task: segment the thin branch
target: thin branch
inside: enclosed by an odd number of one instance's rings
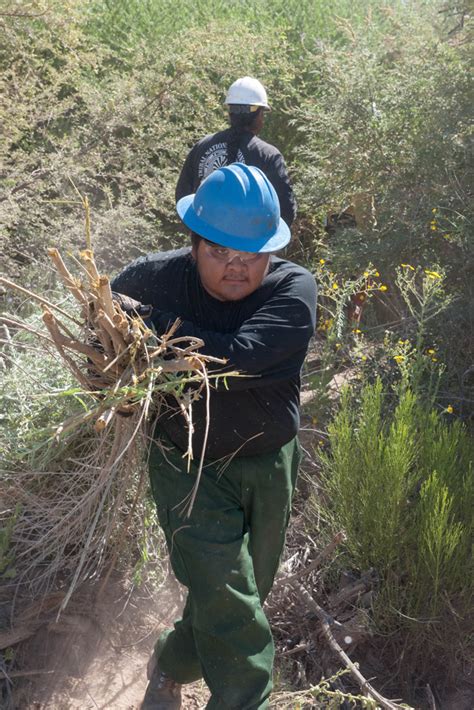
[[[340,544],[346,540],[346,535],[344,531],[339,531],[319,554],[313,562],[309,565],[296,573],[292,575],[283,577],[275,582],[273,589],[277,589],[289,585],[306,576],[318,568],[324,560],[331,556],[332,553],[336,548]]]
[[[300,596],[310,609],[315,613],[319,620],[324,634],[330,646],[335,652],[343,663],[349,670],[363,692],[372,697],[385,710],[401,710],[403,706],[389,700],[380,694],[366,679],[335,639],[330,628],[334,621],[330,615],[320,607],[306,589],[301,585],[295,583],[295,588]]]
[[[22,287],[7,279],[3,277],[0,277],[0,282],[9,288],[11,288],[20,292],[46,306],[59,312],[64,316],[71,320],[78,325],[82,325],[81,321],[78,320],[72,316],[66,311],[57,306],[56,305],[31,291]]]

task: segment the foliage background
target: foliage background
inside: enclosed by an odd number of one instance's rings
[[[468,3],[450,1],[300,0],[185,0],[181,2],[126,0],[0,0],[0,125],[0,249],[3,275],[39,290],[56,286],[44,258],[47,246],[74,251],[84,246],[83,218],[76,191],[88,196],[92,211],[93,245],[100,265],[113,273],[141,253],[186,243],[187,238],[174,211],[174,188],[184,157],[195,140],[226,125],[223,99],[226,87],[239,75],[255,75],[266,85],[272,106],[262,136],[284,152],[300,206],[289,254],[314,271],[321,286],[318,369],[307,373],[306,383],[316,391],[313,415],[329,418],[334,408],[325,387],[336,372],[350,370],[355,380],[355,400],[361,385],[380,376],[388,394],[393,384],[407,377],[417,396],[440,414],[448,411],[468,425],[473,412],[474,389],[472,136],[471,26]],[[4,380],[8,415],[2,420],[5,442],[23,414],[10,373]],[[30,304],[10,293],[1,295],[3,311],[31,310]],[[348,302],[358,292],[367,302],[361,322],[352,322]],[[350,212],[354,221],[325,230],[326,217]],[[9,461],[12,446],[5,446],[2,455]],[[436,281],[436,293],[430,292],[430,281]]]
[[[168,0],[104,2],[1,2],[0,21],[2,30],[0,119],[4,137],[1,147],[0,245],[6,272],[26,278],[49,244],[77,248],[83,241],[78,206],[73,184],[88,197],[93,209],[94,247],[108,269],[117,269],[140,253],[181,243],[185,238],[174,209],[174,186],[185,154],[196,138],[225,126],[223,92],[236,75],[255,74],[266,84],[273,108],[262,135],[282,149],[294,180],[301,210],[294,231],[293,251],[310,265],[323,256],[334,273],[342,277],[357,276],[372,262],[390,286],[399,262],[444,267],[453,305],[433,333],[441,347],[456,340],[460,348],[443,347],[450,375],[465,390],[466,356],[474,347],[470,304],[473,298],[472,131],[469,114],[473,96],[469,60],[469,24],[462,3],[414,2],[274,2],[205,0],[180,3],[179,13]],[[357,218],[356,228],[341,228],[330,238],[323,229],[325,216],[350,208]],[[384,317],[401,319],[405,314],[395,291],[385,301]]]

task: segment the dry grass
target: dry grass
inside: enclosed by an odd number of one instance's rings
[[[16,317],[2,317],[12,347],[17,340],[11,334],[27,333],[39,358],[60,358],[79,387],[70,389],[81,401],[82,409],[41,434],[40,447],[63,447],[65,453],[46,466],[38,466],[38,456],[4,470],[2,489],[2,518],[11,522],[8,556],[11,561],[13,583],[44,595],[59,583],[67,590],[61,605],[63,610],[80,582],[98,574],[106,562],[116,559],[139,519],[145,516],[143,494],[146,477],[146,450],[151,432],[150,421],[155,419],[161,408],[173,402],[185,418],[189,431],[188,457],[192,459],[192,402],[200,396],[209,397],[210,381],[207,371],[209,361],[224,362],[198,354],[203,341],[175,336],[177,323],[161,338],[147,326],[140,317],[128,314],[113,300],[108,277],[99,273],[91,250],[84,250],[74,262],[79,275],[72,275],[56,249],[49,249],[54,268],[74,300],[60,306],[4,278],[0,279],[4,286],[20,292],[41,305],[44,328],[39,329]],[[186,502],[189,515],[199,481],[198,475],[193,494]]]

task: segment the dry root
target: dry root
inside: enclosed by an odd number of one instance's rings
[[[200,397],[202,389],[208,385],[206,366],[210,361],[224,364],[223,360],[201,355],[198,351],[203,345],[202,339],[174,337],[178,322],[163,336],[157,337],[144,323],[140,317],[130,317],[113,299],[108,276],[99,274],[91,249],[80,252],[80,264],[84,272],[81,278],[72,276],[57,249],[51,248],[48,252],[57,273],[81,308],[79,318],[43,298],[1,277],[0,282],[40,302],[47,333],[35,333],[42,340],[53,345],[79,384],[96,398],[96,407],[91,409],[90,418],[95,418],[95,429],[100,432],[112,423],[117,414],[132,413],[142,408],[152,393],[155,405],[160,404],[160,386],[176,380],[176,385],[183,385],[183,379],[195,383],[192,400]],[[3,322],[11,326],[31,331],[31,326],[4,317]],[[75,421],[63,423],[58,434],[75,425]],[[181,387],[165,387],[172,395]],[[182,408],[182,397],[178,396],[177,406]]]
[[[27,331],[40,358],[46,356],[60,357],[87,396],[87,410],[64,421],[49,433],[48,447],[56,441],[81,441],[70,458],[56,460],[52,470],[39,470],[25,461],[22,470],[5,471],[2,494],[3,516],[15,518],[11,541],[15,570],[14,585],[27,585],[28,590],[44,595],[56,587],[59,579],[65,592],[61,607],[65,607],[73,592],[84,579],[97,576],[105,562],[116,559],[123,546],[134,516],[138,518],[143,507],[142,493],[146,479],[146,452],[149,442],[148,415],[174,399],[177,411],[182,411],[190,428],[188,456],[192,456],[192,402],[199,396],[209,396],[208,362],[225,363],[199,354],[201,339],[176,337],[177,323],[164,335],[158,336],[138,317],[130,317],[113,299],[109,279],[98,271],[91,250],[82,251],[77,261],[80,276],[71,273],[56,248],[48,252],[56,271],[77,305],[75,309],[56,305],[45,298],[3,278],[0,282],[40,303],[45,330],[41,331],[18,319],[2,318],[12,332]],[[193,494],[188,502],[188,515],[194,499]],[[201,455],[201,469],[204,458],[204,449]]]

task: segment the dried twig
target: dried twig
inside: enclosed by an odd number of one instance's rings
[[[52,303],[46,299],[42,297],[27,289],[26,289],[3,277],[0,277],[0,283],[9,288],[16,290],[46,306],[51,309],[58,311],[62,315],[69,319],[78,325],[82,325],[81,321],[77,319],[72,316],[68,312]]]
[[[319,620],[324,634],[330,646],[335,652],[343,663],[349,670],[363,692],[373,698],[385,710],[400,710],[402,706],[387,699],[374,689],[372,685],[366,680],[357,667],[343,650],[334,637],[331,630],[331,626],[334,622],[333,618],[325,611],[320,607],[309,593],[302,585],[296,583],[296,588],[301,598],[311,610],[315,613]]]
[[[71,293],[81,305],[85,305],[85,300],[84,295],[77,286],[72,276],[66,266],[58,250],[54,248],[48,249],[48,254],[52,260],[57,271],[66,286]]]
[[[344,651],[334,637],[330,627],[337,622],[324,610],[320,607],[303,585],[299,584],[299,579],[313,571],[335,550],[338,545],[345,540],[345,534],[342,530],[336,535],[309,566],[297,573],[280,579],[275,586],[279,587],[290,586],[296,591],[302,600],[315,614],[320,622],[324,635],[332,649],[351,673],[363,692],[373,698],[385,710],[398,710],[403,707],[385,698],[372,687],[349,657]]]
[[[47,356],[58,354],[82,389],[72,388],[70,393],[79,399],[85,409],[63,421],[47,434],[44,444],[50,447],[53,441],[74,442],[74,433],[78,431],[78,448],[73,457],[55,464],[53,471],[31,470],[25,461],[22,475],[8,475],[5,484],[5,502],[10,509],[19,511],[13,530],[12,544],[18,583],[27,582],[44,591],[52,586],[57,575],[71,579],[59,611],[64,609],[78,584],[88,576],[96,575],[103,564],[109,560],[109,574],[140,503],[143,489],[143,472],[137,481],[136,473],[144,446],[140,444],[146,436],[146,421],[153,405],[159,411],[160,404],[174,397],[178,408],[205,393],[209,410],[210,378],[207,371],[208,362],[224,365],[226,361],[201,355],[198,350],[203,344],[200,339],[176,336],[180,321],[175,322],[163,336],[157,336],[140,319],[125,313],[113,299],[108,277],[99,273],[90,249],[84,250],[74,262],[80,269],[80,279],[69,270],[58,251],[48,251],[55,269],[80,308],[80,316],[76,317],[48,300],[2,277],[1,283],[41,303],[45,333],[18,319],[3,319],[4,323],[33,337],[39,354],[43,343],[48,344]],[[194,487],[186,506],[187,514],[191,510],[196,492]],[[199,473],[204,465],[205,443],[199,461]],[[127,513],[125,502],[130,494],[132,501]],[[89,426],[88,437],[84,436],[84,426]],[[54,486],[47,482],[54,474]],[[120,413],[130,414],[129,418],[121,418]]]
[[[337,546],[346,540],[346,535],[344,531],[339,531],[319,554],[312,563],[296,573],[292,575],[282,577],[275,582],[273,589],[277,589],[292,583],[306,576],[321,566],[321,563],[330,556]]]

